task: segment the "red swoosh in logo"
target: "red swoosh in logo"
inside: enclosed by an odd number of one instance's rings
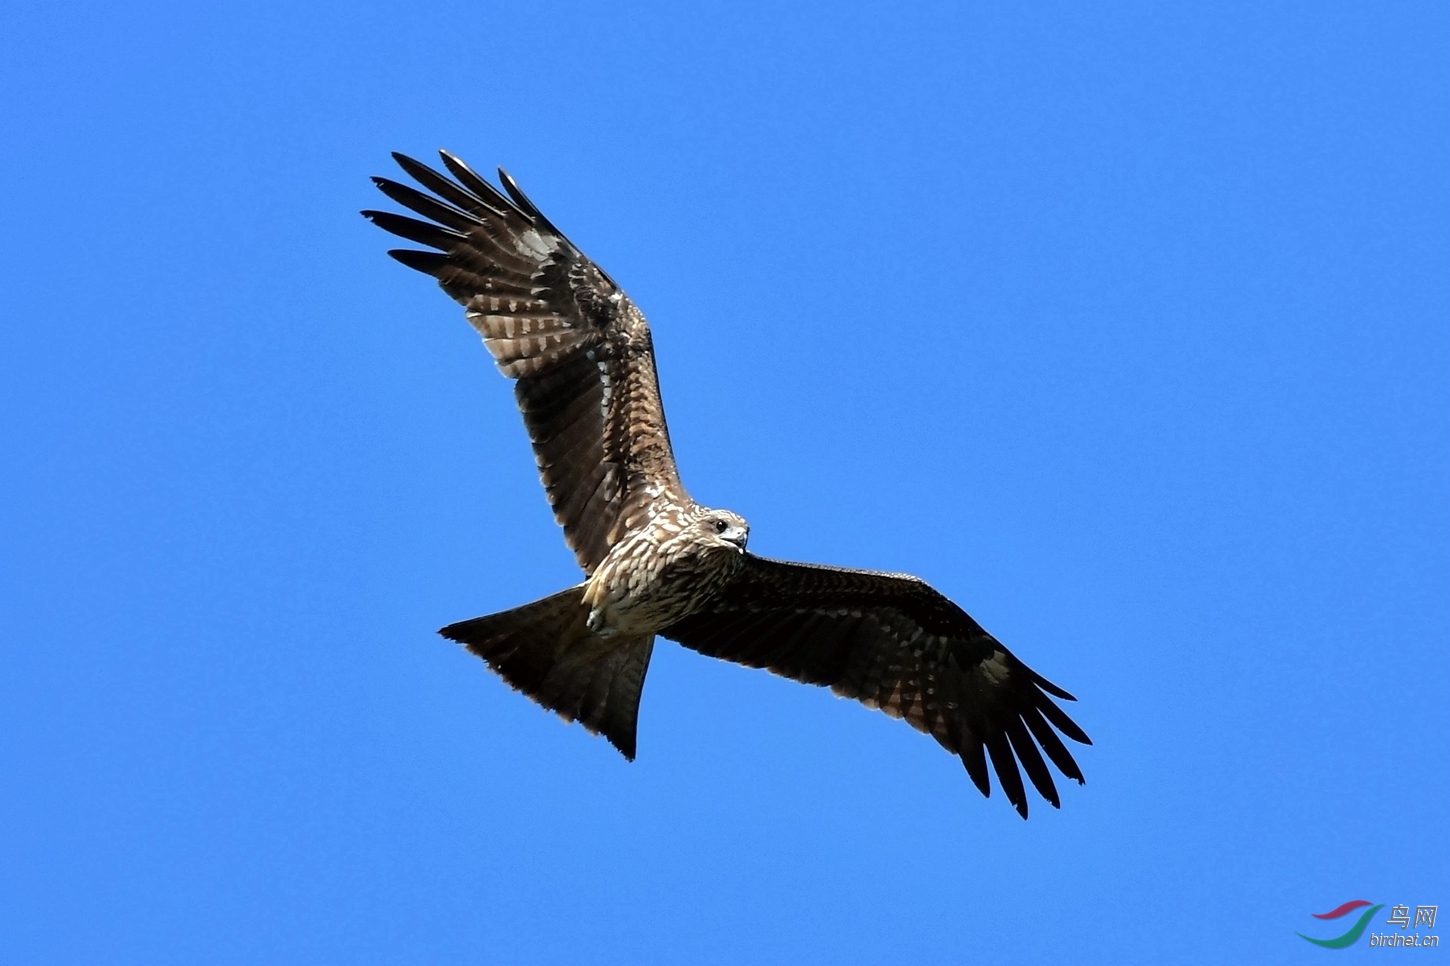
[[[1315,918],[1324,919],[1336,919],[1354,910],[1371,904],[1370,902],[1363,900],[1348,901],[1329,912],[1322,914],[1312,914]]]

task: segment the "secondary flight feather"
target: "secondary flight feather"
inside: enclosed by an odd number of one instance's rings
[[[696,503],[682,485],[670,446],[648,322],[618,285],[564,236],[500,168],[500,190],[447,152],[440,152],[446,174],[400,154],[393,158],[423,190],[385,178],[373,179],[385,195],[422,219],[384,211],[362,212],[379,227],[431,250],[397,249],[388,253],[405,265],[432,276],[458,302],[515,391],[550,505],[585,576],[580,584],[523,607],[450,625],[439,633],[468,647],[515,688],[564,717],[602,735],[633,760],[640,694],[656,634],[712,656],[823,687],[912,724],[959,758],[983,795],[991,793],[990,766],[1007,798],[1025,819],[1029,807],[1021,772],[1053,807],[1061,805],[1050,767],[1081,784],[1084,776],[1060,736],[1089,745],[1089,738],[1052,699],[1075,700],[1020,661],[957,605],[915,576],[769,560],[746,551],[749,527],[737,513]]]

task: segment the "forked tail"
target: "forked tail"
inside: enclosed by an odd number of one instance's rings
[[[602,733],[629,761],[635,758],[638,705],[652,650],[654,635],[598,637],[586,627],[588,608],[583,602],[583,584],[532,603],[504,612],[455,623],[441,629],[439,634],[465,645],[515,688],[567,720],[580,722],[592,733]]]

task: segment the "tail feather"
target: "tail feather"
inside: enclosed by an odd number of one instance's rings
[[[466,646],[510,685],[567,720],[579,721],[590,733],[603,734],[629,761],[635,758],[638,706],[653,647],[653,635],[600,637],[587,628],[588,607],[582,601],[582,584],[522,607],[449,625],[438,633]]]

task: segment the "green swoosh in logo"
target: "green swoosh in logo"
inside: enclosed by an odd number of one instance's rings
[[[1332,939],[1316,939],[1296,932],[1302,938],[1321,947],[1338,949],[1350,946],[1360,938],[1372,916],[1380,910],[1383,904],[1375,906],[1364,912],[1356,924],[1348,931],[1339,937]]]

